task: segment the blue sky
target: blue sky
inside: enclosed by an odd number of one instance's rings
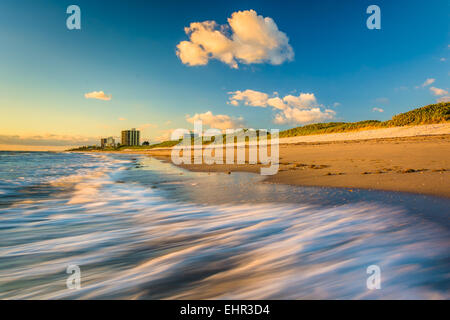
[[[372,119],[385,120],[398,113],[431,103],[448,96],[449,84],[449,1],[285,1],[229,1],[225,2],[197,1],[74,1],[19,1],[3,0],[0,4],[0,107],[3,115],[0,120],[0,146],[15,145],[62,145],[111,135],[118,136],[121,129],[134,127],[143,129],[143,136],[153,141],[167,134],[169,129],[193,126],[186,119],[211,111],[212,116],[226,115],[232,122],[255,128],[287,128],[303,124],[300,118],[282,114],[282,121],[273,122],[281,111],[269,105],[245,106],[245,99],[236,101],[237,106],[230,104],[231,92],[250,90],[268,94],[269,98],[292,96],[299,97],[301,93],[313,94],[315,99],[310,107],[333,111],[325,121],[354,121]],[[183,29],[194,22],[214,21],[219,25],[227,25],[232,13],[251,9],[259,16],[271,18],[279,31],[286,35],[294,56],[276,65],[270,61],[244,62],[237,59],[238,69],[216,59],[209,59],[206,65],[189,66],[176,55],[177,45],[183,41],[192,41]],[[81,9],[81,30],[67,30],[66,25],[66,7],[76,3]],[[381,30],[368,30],[366,8],[373,3],[381,8]],[[86,99],[84,94],[100,90],[112,95],[112,100]],[[433,79],[432,83],[422,86],[427,79]],[[372,108],[381,108],[384,112],[374,112]],[[224,35],[232,37],[229,29]]]

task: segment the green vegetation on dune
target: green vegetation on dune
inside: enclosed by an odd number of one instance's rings
[[[396,115],[390,120],[382,122],[375,120],[369,120],[349,123],[341,122],[320,123],[307,125],[286,130],[280,132],[280,138],[285,137],[302,136],[307,135],[333,133],[354,131],[403,126],[426,124],[441,123],[450,121],[450,103],[442,103],[434,104],[415,109],[408,112]]]
[[[350,123],[340,122],[320,123],[307,125],[286,130],[280,132],[280,138],[307,135],[318,134],[335,133],[340,132],[353,131],[361,129],[378,128],[382,122],[375,120],[367,120],[365,121],[356,122]]]
[[[149,148],[151,149],[156,148],[163,148],[172,147],[178,144],[181,140],[173,140],[169,141],[166,141],[159,143],[151,145],[150,146]]]
[[[388,122],[389,126],[399,126],[412,125],[425,124],[438,123],[450,121],[450,103],[448,102],[442,103],[434,104],[415,109],[408,112],[396,115],[390,120],[386,122]]]

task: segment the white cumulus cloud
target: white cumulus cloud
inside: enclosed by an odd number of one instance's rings
[[[238,128],[242,128],[244,125],[244,119],[241,117],[237,118],[231,117],[227,115],[214,115],[210,110],[204,113],[196,114],[193,116],[187,115],[186,118],[187,122],[192,123],[199,120],[202,121],[202,124],[210,127],[211,128],[223,130],[227,129]]]
[[[245,105],[259,107],[266,107],[267,105],[267,101],[269,97],[269,95],[265,93],[248,89],[244,91],[238,91],[230,92],[228,93],[232,95],[232,97],[230,97],[230,101],[228,103],[235,106],[238,106],[240,101],[242,101]]]
[[[228,24],[224,25],[219,25],[214,21],[194,22],[184,29],[189,38],[189,41],[182,41],[177,46],[177,55],[183,63],[190,66],[205,65],[212,59],[216,59],[223,62],[233,68],[238,68],[238,63],[244,64],[265,63],[269,63],[273,65],[279,65],[286,61],[291,61],[294,56],[294,52],[285,33],[281,32],[272,18],[260,16],[253,10],[242,11],[234,12],[228,20]]]
[[[374,112],[380,112],[380,113],[384,112],[384,109],[376,107],[375,107],[371,110]]]
[[[265,93],[247,89],[249,90],[229,92],[230,95],[228,103],[237,107],[240,104],[257,107],[271,107],[278,112],[275,116],[274,122],[278,124],[301,124],[310,123],[333,119],[335,115],[335,111],[328,109],[323,110],[317,102],[315,95],[312,93],[301,93],[297,96],[293,95],[287,95],[283,97],[279,97],[275,93],[272,97]]]
[[[305,109],[289,108],[285,109],[282,113],[280,113],[275,116],[274,122],[278,124],[289,124],[287,123],[296,124],[305,124],[319,122],[333,119],[335,115],[334,111],[330,109],[326,109],[323,111],[317,107],[318,108]]]

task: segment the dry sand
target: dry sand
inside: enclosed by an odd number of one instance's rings
[[[309,186],[359,188],[398,191],[426,194],[446,197],[450,197],[450,124],[433,125],[398,128],[392,128],[333,134],[328,134],[280,139],[280,160],[279,172],[275,175],[266,177],[265,182]],[[227,173],[236,171],[259,172],[261,165],[219,165],[181,165],[188,170],[209,172],[223,172]],[[143,153],[164,159],[170,160],[171,149],[154,149]]]

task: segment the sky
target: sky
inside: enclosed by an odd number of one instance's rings
[[[0,8],[0,150],[58,150],[77,145],[98,144],[101,137],[119,137],[122,129],[139,128],[143,140],[154,142],[168,139],[172,130],[178,128],[193,129],[193,120],[202,120],[205,127],[222,129],[243,127],[250,128],[284,129],[315,122],[375,120],[387,120],[396,114],[439,101],[449,101],[449,64],[450,54],[449,4],[448,0],[420,1],[311,0],[295,1],[101,1],[1,0]],[[77,5],[81,12],[81,29],[68,30],[66,23],[68,5]],[[365,12],[370,4],[380,7],[380,29],[368,29],[366,22],[371,15]]]

